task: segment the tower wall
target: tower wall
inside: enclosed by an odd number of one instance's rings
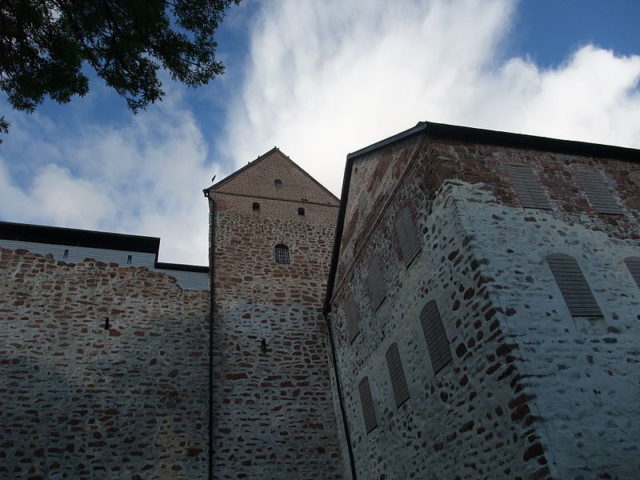
[[[211,190],[210,197],[215,206],[212,238],[215,266],[215,287],[214,348],[215,352],[214,431],[215,459],[214,478],[315,479],[343,479],[331,383],[326,328],[321,312],[334,236],[337,208],[335,200],[323,204],[252,196],[249,190],[246,195],[230,194]],[[274,249],[280,243],[289,248],[290,264],[276,264]],[[289,179],[281,169],[274,173],[266,171],[266,181],[276,174],[283,178],[286,187]],[[260,202],[260,212],[253,212],[253,202]],[[302,205],[306,215],[300,216],[296,210]],[[308,195],[302,190],[294,195]]]

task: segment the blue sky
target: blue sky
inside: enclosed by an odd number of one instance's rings
[[[201,192],[215,174],[219,179],[276,145],[334,192],[339,193],[346,154],[426,120],[640,148],[640,3],[636,0],[355,0],[247,0],[231,10],[218,34],[218,55],[227,65],[227,73],[209,85],[193,91],[166,79],[166,99],[134,117],[123,100],[94,79],[90,94],[63,106],[48,101],[33,115],[14,112],[1,97],[2,112],[13,125],[0,148],[0,219],[5,220],[161,236],[161,261],[206,264],[207,206]]]

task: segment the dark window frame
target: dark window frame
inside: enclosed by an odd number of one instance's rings
[[[358,387],[359,394],[365,429],[367,435],[377,428],[377,419],[375,409],[368,377],[366,376],[360,380]]]
[[[420,313],[420,322],[427,345],[429,355],[434,373],[436,375],[452,362],[452,358],[450,344],[436,300],[431,300],[426,302]]]
[[[290,252],[288,246],[281,244],[277,244],[274,249],[275,260],[277,264],[284,265],[290,265]]]
[[[410,398],[410,394],[407,383],[405,373],[397,343],[392,343],[388,348],[385,355],[387,366],[395,401],[395,404],[398,409],[401,406]]]
[[[602,317],[603,315],[601,310],[589,284],[579,264],[575,258],[569,255],[561,253],[554,253],[544,257],[563,299],[572,317]]]

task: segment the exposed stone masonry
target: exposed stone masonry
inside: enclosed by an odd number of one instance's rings
[[[638,218],[640,169],[633,162],[413,137],[354,160],[330,319],[338,341],[338,362],[346,395],[347,410],[358,475],[364,478],[426,478],[430,479],[477,478],[631,478],[640,467],[637,460],[640,412],[634,399],[640,397],[637,379],[640,293],[622,260],[640,253]],[[553,252],[574,256],[581,267],[605,316],[600,319],[571,318],[544,258]],[[419,319],[420,310],[428,300],[437,300],[449,341],[453,362],[434,376]],[[552,203],[552,210],[523,209],[502,166],[508,163],[531,165]],[[422,235],[422,251],[409,267],[405,268],[393,230],[397,212],[409,204]],[[583,169],[597,172],[623,210],[623,215],[597,214],[590,206],[575,173]],[[391,343],[397,342],[412,397],[396,410],[384,354]],[[367,294],[366,267],[373,254],[381,258],[388,296],[375,314]],[[369,378],[379,426],[367,436],[356,386],[365,375]],[[347,340],[343,303],[352,291],[360,313],[360,334],[351,345]]]
[[[0,478],[9,480],[82,479],[188,479],[205,477],[207,465],[207,325],[208,291],[182,291],[172,277],[139,267],[125,268],[89,260],[76,264],[68,264],[22,250],[0,249],[0,379]]]

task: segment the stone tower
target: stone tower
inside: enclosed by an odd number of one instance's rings
[[[339,200],[275,147],[240,170],[205,190],[211,209],[211,248],[214,277],[212,296],[215,306],[212,319],[213,379],[212,422],[213,432],[213,478],[312,479],[337,479],[342,477],[325,327],[321,314],[329,266]]]

